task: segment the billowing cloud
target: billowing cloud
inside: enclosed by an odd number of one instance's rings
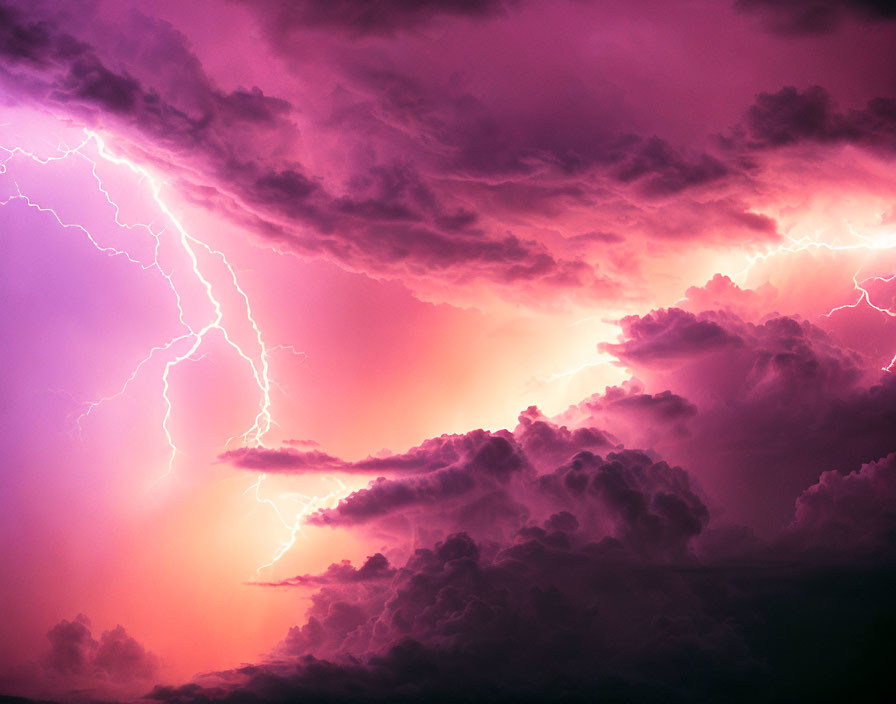
[[[595,394],[551,420],[532,407],[524,412],[515,431],[479,432],[430,439],[405,453],[346,463],[318,452],[248,448],[227,452],[221,458],[244,468],[277,472],[341,471],[384,475],[346,498],[337,507],[318,512],[309,519],[316,524],[355,525],[386,519],[415,523],[415,516],[427,515],[429,530],[437,526],[444,532],[473,528],[464,525],[475,505],[478,511],[496,510],[507,518],[506,530],[533,517],[529,483],[578,457],[580,462],[598,467],[635,456],[622,447],[651,449],[690,472],[703,499],[727,520],[744,523],[767,536],[786,525],[799,495],[827,470],[851,471],[894,450],[890,429],[896,417],[896,384],[891,374],[880,374],[867,359],[807,321],[772,314],[755,323],[740,318],[732,309],[755,310],[761,294],[746,292],[719,278],[709,288],[689,291],[696,299],[733,300],[729,310],[692,313],[675,307],[622,319],[620,342],[599,345],[640,378]]]
[[[896,547],[896,454],[891,454],[879,460],[865,464],[858,470],[845,474],[834,470],[823,473],[818,481],[801,494],[797,501],[791,537],[818,549],[846,553],[851,560],[859,556],[884,556],[891,560]]]
[[[708,310],[722,310],[730,312],[745,320],[756,322],[775,310],[777,291],[767,282],[757,289],[743,289],[737,285],[727,276],[717,274],[703,286],[691,286],[686,290],[684,299],[677,304],[683,309],[696,313]]]
[[[618,302],[644,298],[664,283],[640,272],[655,256],[647,242],[662,241],[664,251],[679,252],[691,241],[717,248],[777,242],[781,238],[774,184],[789,177],[767,159],[768,148],[803,141],[832,145],[848,142],[866,147],[869,157],[893,154],[892,100],[881,94],[861,109],[837,109],[830,90],[816,86],[801,92],[770,75],[762,90],[733,95],[728,102],[748,112],[740,125],[735,114],[698,135],[680,136],[679,125],[653,121],[654,100],[634,109],[624,98],[639,76],[590,74],[588,80],[556,78],[574,74],[593,39],[573,31],[568,40],[578,53],[534,51],[524,38],[538,13],[557,22],[547,5],[511,2],[399,3],[270,2],[226,5],[259,23],[271,58],[297,69],[285,83],[260,74],[258,85],[222,87],[182,30],[158,18],[136,15],[115,31],[135,34],[132,43],[107,44],[69,8],[6,2],[0,48],[6,60],[1,78],[11,99],[74,117],[114,136],[116,147],[175,176],[180,196],[228,218],[278,250],[329,260],[348,270],[401,281],[423,298],[467,302],[498,296],[538,306],[561,300]],[[431,57],[420,43],[429,31],[437,31],[464,56],[467,32],[499,32],[520,52],[532,52],[533,69],[555,79],[538,81],[543,99],[530,99],[524,87],[511,92],[487,60],[454,71]],[[596,10],[580,2],[569,7],[588,16]],[[627,27],[614,8],[605,21]]]
[[[327,525],[355,525],[397,514],[406,517],[425,511],[428,516],[427,523],[430,528],[437,524],[439,516],[448,515],[453,517],[446,520],[474,520],[473,512],[484,517],[491,510],[515,512],[510,486],[517,483],[521,477],[533,474],[534,470],[529,459],[507,433],[495,434],[476,431],[461,438],[470,444],[469,450],[457,462],[406,478],[391,480],[381,477],[374,481],[367,487],[351,494],[332,509],[321,510],[310,517],[308,522]],[[525,507],[520,506],[515,511],[525,513]],[[519,521],[519,516],[509,515],[509,519]]]
[[[629,397],[612,390],[596,396],[564,415],[565,422],[573,422],[578,413],[582,424],[601,424],[628,445],[651,447],[690,470],[717,510],[728,512],[728,517],[767,533],[786,524],[796,498],[826,470],[850,471],[894,450],[890,429],[896,413],[896,385],[891,374],[882,375],[857,353],[848,349],[812,324],[789,317],[773,316],[758,324],[746,322],[731,312],[703,312],[696,314],[673,308],[623,319],[621,341],[601,346],[633,371],[651,393],[648,400],[629,390]],[[666,422],[654,413],[649,423],[616,411],[613,400],[621,397],[627,404],[658,406],[663,399],[671,412]],[[685,400],[664,396],[668,391]],[[681,411],[693,404],[690,414]]]
[[[305,625],[292,627],[269,661],[181,687],[157,686],[149,697],[163,702],[236,701],[248,697],[262,701],[302,698],[335,701],[447,701],[461,697],[507,701],[586,701],[599,691],[633,701],[690,701],[738,691],[748,700],[772,699],[783,691],[843,693],[851,690],[869,694],[884,673],[893,648],[877,640],[861,645],[859,664],[844,662],[836,645],[870,636],[886,613],[894,577],[891,567],[844,568],[815,560],[800,564],[800,553],[789,552],[783,562],[779,547],[764,546],[745,563],[727,559],[699,562],[684,556],[667,565],[609,536],[595,542],[593,533],[568,512],[554,514],[541,526],[532,523],[501,544],[474,541],[467,533],[452,533],[429,548],[420,548],[385,581],[378,578],[360,585],[356,571],[345,565],[331,567],[321,579],[326,586],[314,596]],[[792,598],[795,590],[812,595],[808,600]],[[820,626],[819,611],[829,615]]]
[[[293,627],[266,662],[183,687],[156,687],[150,697],[163,702],[236,701],[248,696],[263,701],[300,697],[338,701],[448,701],[462,696],[492,700],[583,701],[602,691],[632,701],[689,701],[739,691],[749,700],[773,699],[784,691],[871,694],[886,670],[892,647],[871,635],[892,612],[894,455],[850,473],[827,471],[791,505],[792,523],[773,541],[763,541],[746,528],[717,520],[715,528],[686,471],[637,451],[616,449],[603,457],[574,446],[571,433],[528,408],[513,435],[470,434],[481,447],[498,446],[475,468],[464,468],[469,480],[462,492],[443,491],[445,468],[425,470],[417,476],[378,481],[325,515],[354,521],[375,519],[378,514],[354,510],[379,501],[401,510],[425,504],[427,525],[440,524],[446,532],[427,547],[417,546],[401,568],[375,553],[358,569],[345,560],[319,575],[302,575],[272,584],[287,587],[323,587],[313,597],[305,624]],[[675,422],[700,423],[702,409],[667,391],[651,396],[634,384],[591,398],[586,405],[606,418],[634,413]],[[499,511],[456,523],[444,504],[477,502],[482,475],[525,506],[512,531]],[[842,661],[842,643],[862,642],[860,664]],[[572,455],[549,470],[550,460],[560,437]],[[465,523],[481,536],[452,529]],[[533,458],[524,462],[507,460],[522,452]],[[512,447],[528,436],[528,452]]]
[[[743,345],[743,339],[709,316],[696,316],[685,314],[679,309],[657,310],[645,316],[628,316],[620,321],[624,343],[602,343],[599,350],[611,353],[623,363],[645,365],[666,364],[680,360],[691,360],[696,357],[713,354],[719,350],[730,349]]]
[[[98,642],[92,638],[89,619],[81,613],[73,621],[62,620],[47,632],[47,636],[50,646],[43,663],[52,677],[57,675],[104,679],[109,678],[114,681],[147,680],[158,675],[158,662],[155,656],[148,652],[119,625],[111,630],[103,631]]]
[[[158,681],[161,671],[159,658],[147,650],[120,625],[102,632],[97,639],[93,637],[90,620],[82,613],[71,620],[62,619],[46,632],[47,645],[38,661],[25,663],[0,674],[0,684],[5,694],[21,694],[61,700],[78,700],[82,698],[127,699],[145,692],[153,683]]]

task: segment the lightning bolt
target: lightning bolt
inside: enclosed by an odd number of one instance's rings
[[[543,383],[548,383],[556,381],[563,378],[573,376],[587,369],[606,365],[612,363],[616,359],[608,355],[602,355],[601,359],[585,362],[575,367],[562,371],[553,373],[546,377],[537,378],[536,381]]]
[[[888,276],[874,276],[859,280],[857,271],[853,278],[853,283],[855,288],[859,293],[859,297],[854,303],[841,305],[833,308],[823,316],[830,318],[834,313],[848,309],[854,309],[863,303],[867,304],[870,308],[891,318],[896,318],[896,313],[890,307],[882,307],[874,303],[871,299],[871,295],[865,285],[872,281],[883,283],[890,283],[896,280],[896,274]],[[888,365],[882,368],[883,371],[889,372],[893,372],[896,365],[896,355],[895,353]]]
[[[858,232],[847,222],[847,227],[851,235],[860,241],[843,244],[830,243],[807,236],[798,239],[788,238],[789,242],[765,252],[746,257],[749,264],[743,270],[733,276],[740,276],[742,283],[752,267],[757,263],[785,253],[797,253],[814,249],[836,252],[864,250],[872,252],[896,248],[896,233],[877,237],[869,237]],[[852,277],[854,288],[859,294],[856,302],[835,306],[822,316],[830,318],[836,312],[848,309],[854,309],[864,303],[874,310],[891,318],[896,318],[896,313],[891,308],[879,306],[872,301],[871,295],[866,286],[870,282],[890,283],[896,280],[896,274],[888,276],[872,276],[860,280],[861,264]],[[881,370],[892,374],[896,368],[896,353],[888,364]]]
[[[200,350],[211,334],[218,333],[245,363],[258,391],[258,408],[252,426],[227,442],[238,439],[244,444],[258,447],[275,423],[272,414],[271,390],[274,382],[270,375],[269,354],[277,349],[304,358],[304,354],[291,345],[267,346],[252,310],[249,298],[239,282],[234,269],[224,253],[188,232],[162,196],[164,183],[144,167],[112,151],[101,134],[85,128],[84,139],[72,149],[60,143],[55,154],[46,158],[21,147],[0,147],[0,175],[6,175],[13,159],[25,159],[41,166],[70,159],[82,159],[87,162],[98,191],[112,209],[116,226],[130,232],[146,234],[153,239],[152,261],[142,261],[122,248],[102,244],[85,225],[65,221],[54,208],[43,205],[22,192],[17,182],[13,183],[15,192],[0,205],[6,206],[16,201],[54,220],[62,229],[78,231],[99,252],[108,256],[121,257],[145,271],[153,271],[164,278],[174,298],[181,333],[151,348],[114,393],[81,404],[76,423],[80,435],[86,421],[96,409],[126,394],[131,385],[144,369],[158,357],[165,358],[160,380],[164,412],[160,426],[168,448],[167,469],[163,477],[172,475],[178,450],[171,427],[174,410],[170,395],[172,370],[184,363],[203,358]],[[153,201],[168,223],[167,227],[154,230],[152,222],[132,224],[122,221],[120,207],[111,196],[98,171],[101,162],[123,168],[135,175],[138,184],[146,184]],[[272,560],[258,569],[274,565],[295,543],[304,517],[314,510],[328,506],[346,494],[345,485],[336,478],[338,489],[323,496],[285,495],[287,499],[299,500],[301,508],[290,522],[274,500],[260,497],[260,488],[266,476],[262,475],[244,493],[252,491],[257,502],[270,507],[288,532],[289,537],[280,544]],[[174,272],[166,270],[159,258],[163,236],[169,237],[177,246],[211,310],[211,315],[200,324],[190,324],[185,313],[183,293],[175,282]],[[209,276],[200,264],[199,252],[204,252],[223,266],[230,285],[242,302],[242,314],[251,331],[254,349],[248,350],[237,343],[225,323],[224,307]]]
[[[170,427],[173,409],[169,394],[171,370],[194,357],[210,334],[217,331],[225,341],[248,365],[260,395],[259,409],[251,427],[239,436],[246,444],[259,445],[272,426],[269,351],[253,314],[248,296],[240,285],[233,267],[223,253],[188,232],[162,197],[162,183],[142,166],[112,152],[97,132],[85,130],[86,138],[75,148],[62,150],[58,155],[42,158],[20,147],[0,149],[6,155],[0,164],[0,174],[6,174],[8,163],[15,157],[28,158],[41,165],[78,156],[88,162],[98,190],[113,209],[115,225],[128,230],[143,230],[155,240],[152,262],[144,263],[130,255],[126,250],[104,245],[82,224],[65,222],[54,208],[43,206],[24,194],[16,183],[16,193],[2,204],[21,199],[27,207],[49,215],[64,229],[79,230],[99,252],[113,256],[121,256],[145,270],[152,269],[164,277],[175,298],[179,322],[184,329],[183,333],[151,349],[139,363],[117,392],[85,404],[86,408],[78,418],[78,428],[82,428],[84,420],[98,407],[124,394],[143,368],[158,354],[182,348],[165,361],[162,376],[162,396],[165,406],[162,428],[169,449],[168,474],[172,472],[178,451]],[[173,228],[173,235],[190,265],[191,273],[199,283],[213,311],[212,317],[201,326],[193,326],[186,321],[182,296],[173,279],[173,273],[164,270],[158,258],[163,230],[155,233],[150,224],[131,224],[120,221],[120,208],[110,195],[97,171],[98,161],[85,153],[85,147],[94,144],[98,158],[108,163],[126,168],[148,184],[153,200]],[[245,307],[245,318],[254,334],[259,353],[254,358],[236,342],[224,324],[224,310],[213,285],[200,266],[197,254],[199,248],[220,260]]]
[[[260,492],[262,485],[266,479],[266,474],[260,474],[256,482],[245,490],[244,495],[254,490],[254,497],[257,502],[271,507],[280,522],[288,533],[288,537],[281,542],[270,561],[261,565],[256,569],[257,573],[275,564],[293,547],[300,532],[305,518],[315,510],[335,507],[341,499],[345,497],[349,491],[343,482],[337,477],[324,477],[324,480],[332,480],[337,484],[337,488],[323,496],[309,496],[299,493],[281,494],[279,498],[291,499],[299,504],[299,508],[291,521],[287,520],[277,503],[271,499],[261,497]]]

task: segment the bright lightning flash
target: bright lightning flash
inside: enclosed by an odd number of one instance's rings
[[[172,475],[178,450],[170,425],[174,411],[169,393],[171,371],[183,363],[201,358],[200,349],[213,333],[220,334],[228,345],[245,361],[258,392],[258,408],[252,426],[234,438],[250,446],[259,447],[273,426],[271,395],[272,381],[268,357],[273,350],[283,350],[298,356],[305,356],[290,345],[267,346],[254,316],[248,295],[239,283],[234,268],[222,252],[188,232],[163,198],[162,191],[164,183],[144,167],[112,151],[103,136],[93,130],[84,130],[84,139],[74,148],[58,147],[56,155],[42,157],[22,147],[0,147],[0,176],[6,176],[14,160],[29,160],[39,166],[70,159],[81,159],[87,161],[98,191],[113,210],[115,226],[128,231],[146,234],[153,239],[152,259],[146,261],[121,248],[104,245],[84,224],[65,222],[54,208],[40,204],[23,192],[14,180],[14,194],[0,204],[6,206],[16,201],[53,219],[62,229],[78,231],[99,253],[123,258],[145,271],[153,271],[164,278],[174,297],[181,332],[165,342],[152,347],[138,363],[116,392],[81,405],[82,410],[77,419],[78,431],[98,407],[124,395],[137,377],[157,356],[164,359],[160,382],[165,411],[160,425],[168,446],[167,476]],[[154,229],[152,223],[130,224],[122,221],[120,207],[112,198],[98,172],[101,163],[122,167],[133,174],[139,184],[146,184],[152,199],[167,221],[167,227]],[[252,347],[248,349],[237,343],[225,323],[224,307],[215,287],[200,262],[200,251],[218,260],[224,268],[230,285],[241,301],[242,313],[252,332]],[[169,238],[183,257],[211,312],[210,316],[200,324],[188,323],[184,309],[184,291],[175,281],[173,270],[166,270],[159,258],[163,237]],[[254,490],[256,501],[271,507],[289,534],[289,538],[281,543],[272,560],[258,569],[274,564],[293,546],[302,521],[309,512],[328,505],[347,493],[343,484],[337,480],[341,490],[319,497],[302,497],[302,508],[291,523],[285,519],[275,500],[260,498],[259,489],[264,479],[263,474],[245,493]]]
[[[871,295],[866,286],[869,282],[888,283],[892,283],[896,278],[896,273],[887,277],[881,276],[874,276],[859,280],[857,271],[853,278],[853,283],[855,288],[859,293],[859,297],[854,303],[846,304],[832,308],[824,317],[829,317],[836,312],[848,309],[854,309],[863,303],[867,304],[870,308],[891,318],[896,318],[896,313],[890,307],[883,307],[874,303],[871,299]],[[883,370],[892,373],[896,364],[896,353]]]
[[[246,489],[244,495],[254,490],[254,498],[260,503],[268,505],[272,508],[280,522],[289,534],[287,539],[283,540],[270,561],[259,566],[256,571],[260,573],[264,569],[272,566],[282,558],[294,545],[306,517],[316,510],[335,507],[341,499],[349,492],[344,483],[336,477],[328,478],[336,483],[337,488],[323,496],[309,496],[299,493],[281,495],[281,499],[289,499],[299,505],[291,521],[284,516],[284,512],[273,500],[261,497],[260,492],[261,487],[266,478],[266,474],[260,474],[256,482]]]
[[[850,233],[857,241],[846,244],[834,244],[805,237],[798,239],[792,239],[787,243],[763,253],[749,256],[747,267],[737,275],[745,278],[751,268],[759,262],[785,253],[797,253],[812,250],[825,250],[834,252],[853,251],[863,251],[874,252],[885,250],[896,249],[896,233],[877,237],[871,237],[857,233],[852,226],[848,226]],[[862,266],[860,266],[853,275],[853,285],[859,295],[855,302],[836,306],[822,316],[829,317],[836,312],[848,309],[855,309],[864,303],[872,309],[891,318],[896,318],[896,312],[890,307],[884,307],[873,302],[868,287],[869,282],[890,283],[896,280],[896,273],[889,276],[872,276],[859,279]],[[893,373],[896,369],[896,353],[882,371]]]

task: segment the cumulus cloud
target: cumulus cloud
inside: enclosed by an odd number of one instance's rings
[[[482,523],[490,528],[495,526],[502,515],[512,524],[517,523],[525,516],[526,508],[514,501],[515,486],[535,473],[531,461],[509,433],[493,434],[475,430],[467,436],[460,437],[467,445],[466,452],[456,461],[447,466],[431,468],[440,461],[425,463],[432,469],[406,478],[389,479],[381,477],[345,498],[334,508],[319,511],[309,517],[309,523],[324,525],[357,525],[397,515],[406,520],[415,516],[421,518],[425,511],[428,529],[438,526],[445,530],[447,525]],[[438,452],[442,447],[437,443],[433,448]]]
[[[744,320],[756,322],[768,315],[775,309],[777,293],[774,287],[767,282],[756,289],[746,289],[740,287],[732,281],[730,277],[716,273],[704,286],[692,286],[687,288],[684,300],[678,303],[681,308],[690,312],[697,313],[708,310],[722,310],[733,313]]]
[[[577,428],[572,430],[551,424],[534,405],[520,415],[520,424],[512,434],[505,431],[494,433],[480,430],[460,435],[445,435],[427,440],[404,453],[383,455],[352,462],[344,461],[316,450],[301,451],[289,446],[279,449],[246,447],[221,453],[220,459],[241,468],[275,472],[305,473],[318,471],[356,473],[400,473],[419,474],[459,465],[474,467],[484,466],[478,455],[489,451],[486,447],[490,442],[493,448],[504,448],[504,441],[513,441],[533,461],[539,464],[552,460],[562,460],[579,450],[615,446],[615,440],[595,428]]]
[[[804,320],[773,315],[752,323],[731,312],[669,309],[623,320],[621,339],[606,348],[644,377],[590,397],[554,419],[531,407],[522,412],[514,431],[480,431],[432,439],[401,455],[376,459],[395,471],[311,517],[311,522],[345,528],[375,527],[396,558],[374,553],[358,568],[343,560],[317,575],[301,575],[265,585],[315,589],[305,623],[292,627],[267,661],[201,683],[153,689],[152,699],[183,704],[211,700],[326,698],[332,701],[450,701],[462,697],[488,700],[591,701],[597,692],[626,701],[695,701],[735,695],[746,701],[772,700],[793,694],[871,697],[895,654],[892,639],[880,638],[893,621],[896,466],[893,453],[854,470],[853,462],[892,444],[896,389],[890,376],[870,382],[865,360]],[[694,294],[753,306],[755,299],[723,279]],[[843,660],[843,643],[849,643],[857,658]],[[660,458],[668,452],[685,470]]]
[[[826,470],[850,471],[894,450],[889,427],[896,416],[896,384],[891,374],[880,375],[861,355],[843,347],[813,324],[786,316],[770,316],[762,323],[749,323],[729,311],[691,313],[675,308],[623,319],[621,341],[602,346],[641,379],[653,406],[666,390],[692,404],[695,410],[689,418],[673,411],[666,421],[655,414],[647,427],[612,411],[617,390],[593,397],[564,415],[569,423],[578,416],[583,424],[601,423],[628,445],[651,447],[692,473],[717,510],[768,535],[787,523],[796,497]],[[665,397],[670,410],[682,404]]]
[[[829,471],[822,474],[818,482],[805,490],[798,499],[789,537],[799,541],[804,546],[848,555],[851,560],[861,555],[892,558],[896,549],[896,454],[891,454],[879,460],[863,465],[859,470],[846,474],[836,471]]]
[[[533,406],[521,413],[516,430],[493,433],[480,430],[432,439],[404,454],[346,463],[344,471],[383,471],[393,475],[379,478],[342,499],[334,508],[320,510],[308,517],[308,523],[338,527],[373,526],[394,536],[416,535],[414,542],[440,538],[463,530],[479,539],[503,540],[534,523],[554,527],[579,528],[595,538],[611,537],[636,554],[680,556],[686,554],[689,540],[699,534],[709,519],[705,505],[691,487],[686,473],[646,454],[622,448],[612,436],[594,427],[570,428],[550,421]],[[693,416],[696,411],[690,404],[674,395],[618,394],[609,403],[621,412],[656,414],[664,418]],[[293,449],[276,451],[242,450],[222,456],[241,466],[261,470],[308,471]],[[361,571],[344,564],[334,566],[323,576],[300,576],[282,584],[328,584],[342,576],[354,578]],[[329,468],[340,472],[340,465],[331,463]]]
[[[317,451],[304,452],[288,447],[280,449],[254,448],[242,448],[223,453],[219,458],[241,468],[269,471],[281,471],[301,473],[313,471],[337,471],[355,473],[393,473],[397,472],[418,473],[430,472],[465,462],[472,463],[484,444],[493,436],[485,431],[476,431],[462,435],[445,435],[427,440],[404,453],[371,457],[355,462],[346,462]],[[507,433],[493,437],[506,437]]]
[[[149,698],[176,703],[306,698],[333,701],[452,701],[462,697],[493,701],[586,701],[600,693],[627,701],[690,701],[725,696],[745,701],[775,700],[788,693],[846,696],[849,691],[872,699],[894,653],[892,639],[880,637],[894,620],[891,595],[896,579],[893,546],[896,465],[893,454],[854,473],[827,472],[797,499],[791,525],[775,541],[761,541],[749,529],[723,522],[708,530],[710,515],[685,471],[637,451],[616,449],[604,458],[582,449],[549,471],[544,450],[557,437],[568,443],[572,434],[527,408],[514,435],[472,434],[482,446],[502,445],[484,457],[478,471],[501,479],[528,508],[515,529],[507,532],[503,518],[492,511],[487,519],[502,526],[477,539],[467,531],[454,531],[448,515],[429,510],[425,520],[442,524],[448,532],[426,547],[417,547],[399,568],[377,552],[357,569],[345,560],[319,575],[304,575],[270,584],[283,587],[319,587],[303,625],[292,627],[267,661],[180,687],[157,686]],[[696,417],[695,407],[668,393],[653,397],[635,386],[608,391],[601,410],[628,402],[670,419]],[[540,442],[529,446],[531,476],[522,470],[510,449],[538,423]],[[391,482],[395,487],[440,475],[441,468]],[[476,500],[472,489],[453,498],[465,503]],[[843,660],[843,643],[848,643],[854,657]]]
[[[102,632],[97,640],[93,635],[90,620],[82,613],[71,620],[63,619],[46,632],[47,647],[37,662],[31,661],[0,673],[0,687],[5,695],[12,694],[69,701],[93,699],[114,700],[128,700],[145,692],[160,676],[160,662],[157,656],[147,650],[120,625]]]
[[[155,656],[147,651],[119,625],[110,630],[103,631],[98,641],[92,638],[89,619],[80,613],[72,621],[62,620],[48,631],[47,636],[50,646],[43,662],[48,672],[54,675],[73,675],[117,681],[138,679],[145,680],[155,677],[158,673],[158,662]]]
[[[547,418],[535,407],[524,410],[514,431],[479,431],[430,439],[409,451],[347,463],[314,450],[245,448],[224,453],[221,458],[243,468],[276,472],[346,472],[382,475],[332,508],[309,517],[314,524],[346,526],[389,523],[391,531],[410,536],[418,523],[427,524],[422,535],[435,539],[451,531],[467,530],[479,539],[500,522],[488,519],[491,511],[504,522],[498,537],[542,515],[546,499],[531,495],[531,481],[558,471],[574,458],[600,466],[633,457],[627,448],[644,448],[687,470],[695,480],[693,490],[721,518],[747,525],[767,537],[787,525],[798,496],[826,471],[851,471],[894,450],[890,429],[896,418],[896,384],[891,374],[881,374],[860,354],[849,349],[811,323],[792,317],[770,314],[753,323],[733,313],[733,309],[756,310],[758,293],[749,294],[723,279],[715,279],[706,289],[689,291],[695,300],[734,301],[726,310],[691,312],[672,307],[622,319],[620,341],[601,344],[600,350],[611,354],[638,378],[594,394],[554,418]],[[656,500],[648,491],[645,506]],[[567,508],[560,502],[551,511]]]
[[[893,645],[874,636],[892,617],[893,570],[867,567],[844,571],[768,559],[746,563],[685,561],[670,565],[646,560],[610,537],[595,542],[569,512],[552,516],[543,526],[529,525],[503,544],[476,543],[467,533],[452,533],[431,547],[419,549],[384,584],[329,584],[314,596],[305,625],[293,627],[268,661],[180,687],[156,686],[149,698],[166,702],[308,699],[334,701],[455,701],[460,698],[494,701],[587,701],[599,694],[627,701],[690,701],[725,696],[740,701],[772,700],[787,692],[845,695],[848,691],[871,694],[886,672]],[[854,658],[843,661],[842,643],[858,643]],[[811,598],[793,599],[794,589]]]
[[[717,396],[728,397],[733,387],[741,390],[746,385],[755,387],[767,383],[790,383],[800,377],[811,378],[818,383],[806,388],[804,393],[815,393],[826,384],[843,388],[854,386],[863,376],[863,358],[857,353],[841,347],[823,331],[809,322],[786,316],[775,316],[759,324],[749,323],[731,313],[708,311],[695,314],[676,308],[655,310],[643,316],[627,316],[620,321],[622,332],[619,343],[602,343],[598,348],[616,356],[620,363],[635,369],[667,369],[669,378],[696,380],[692,376],[696,363],[704,364],[707,358],[721,362],[724,355],[728,362],[718,371],[720,376],[727,372],[731,382],[718,388]]]
[[[553,473],[539,477],[538,486],[556,502],[556,507],[576,507],[577,519],[586,529],[590,526],[601,526],[596,532],[611,536],[635,552],[679,557],[686,553],[688,540],[699,534],[708,521],[709,514],[701,499],[692,491],[687,473],[664,462],[654,462],[647,455],[634,451],[610,452],[605,459],[584,450],[575,456],[570,462]]]

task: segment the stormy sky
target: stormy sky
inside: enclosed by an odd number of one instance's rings
[[[877,700],[896,650],[896,295],[896,9],[872,0],[690,0],[680,3],[602,0],[123,0],[0,0],[0,299],[2,536],[0,694],[56,701],[151,701],[178,704],[308,701],[688,701]]]

